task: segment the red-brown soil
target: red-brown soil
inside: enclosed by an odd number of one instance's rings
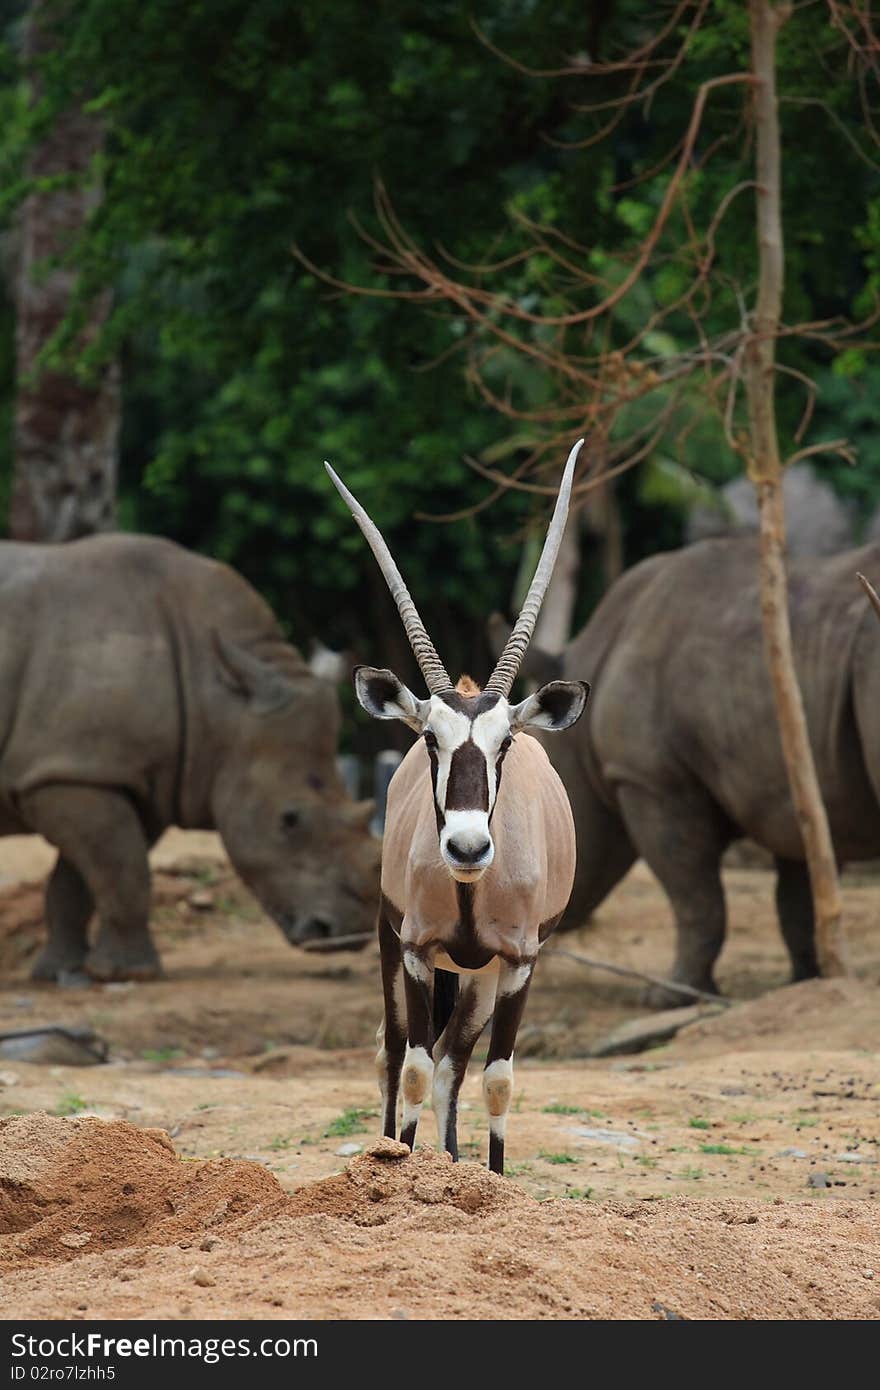
[[[591,1059],[584,1055],[602,1033],[642,1012],[640,986],[544,952],[522,1034],[504,1180],[434,1153],[433,1117],[426,1115],[413,1157],[377,1152],[373,1034],[381,1012],[376,949],[321,958],[291,951],[238,885],[210,842],[175,838],[160,848],[154,925],[168,977],[156,984],[64,990],[31,984],[26,971],[41,936],[39,891],[16,881],[15,847],[0,845],[0,1031],[55,1024],[90,1025],[110,1044],[109,1065],[77,1067],[0,1060],[0,1236],[0,1306],[5,1317],[554,1318],[876,1318],[880,1313],[880,1066],[879,880],[849,875],[844,890],[854,978],[784,987],[786,960],[773,919],[771,877],[762,869],[726,870],[732,928],[718,977],[737,1007],[692,1025],[671,1043],[634,1057]],[[558,940],[564,948],[662,975],[671,953],[671,920],[665,900],[647,870],[638,866],[582,932]],[[468,1159],[486,1152],[477,1062],[463,1092],[461,1136]]]

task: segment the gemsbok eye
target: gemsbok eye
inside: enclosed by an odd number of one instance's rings
[[[292,809],[288,809],[281,814],[281,822],[282,826],[285,831],[292,831],[298,826],[300,818],[298,812]]]

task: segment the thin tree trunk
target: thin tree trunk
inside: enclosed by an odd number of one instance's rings
[[[46,273],[45,262],[68,253],[101,195],[84,178],[104,139],[101,123],[75,107],[63,113],[31,157],[29,173],[38,178],[62,174],[76,177],[72,185],[29,195],[21,213],[21,247],[16,279],[16,314],[17,389],[15,415],[15,467],[10,512],[10,532],[15,539],[61,541],[114,526],[120,406],[118,372],[114,364],[105,369],[98,383],[85,385],[69,373],[36,368],[37,357],[66,316],[75,280],[75,272],[61,265]],[[40,89],[39,60],[57,40],[48,22],[47,0],[33,0],[26,27],[24,51],[36,95]],[[94,336],[109,311],[109,294],[98,299],[84,334],[84,342]]]
[[[553,573],[541,609],[532,639],[534,645],[555,656],[562,652],[570,636],[576,599],[580,565],[580,512],[575,512],[569,519],[562,539]]]
[[[781,211],[780,149],[775,78],[777,32],[791,11],[765,0],[750,0],[750,13],[757,141],[757,209],[759,252],[759,288],[752,335],[746,348],[744,378],[751,437],[750,475],[756,487],[759,509],[760,547],[760,588],[764,639],[784,757],[797,818],[804,841],[813,896],[818,961],[822,975],[845,974],[841,920],[842,914],[836,861],[809,740],[803,703],[794,664],[788,608],[782,480],[775,415],[775,349],[781,314],[784,268]]]

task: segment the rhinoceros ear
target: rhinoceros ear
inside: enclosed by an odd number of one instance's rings
[[[275,711],[292,701],[296,695],[296,687],[289,679],[275,668],[236,643],[224,637],[216,630],[212,630],[211,639],[217,661],[217,671],[222,682],[237,695],[251,704],[255,713],[263,714]]]

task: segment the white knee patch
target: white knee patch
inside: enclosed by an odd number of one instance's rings
[[[430,984],[433,972],[423,959],[415,952],[411,950],[405,950],[403,957],[404,967],[409,975],[414,979],[424,984]]]
[[[425,1048],[420,1046],[413,1048],[408,1045],[405,1054],[401,1078],[401,1089],[403,1097],[403,1113],[402,1124],[405,1129],[408,1124],[418,1120],[422,1106],[430,1091],[434,1070],[434,1062]]]
[[[512,1059],[498,1059],[485,1068],[483,1075],[483,1092],[490,1123],[490,1132],[500,1138],[504,1137],[507,1115],[511,1104],[513,1089],[513,1070]]]
[[[516,994],[526,985],[532,970],[532,963],[529,962],[518,967],[509,967],[502,971],[499,977],[497,990],[498,996],[504,996]]]

